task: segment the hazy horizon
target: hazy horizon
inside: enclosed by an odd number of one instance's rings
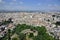
[[[26,10],[27,11],[32,10],[45,11],[60,11],[60,0],[0,0],[0,10],[11,11],[17,11],[15,10],[19,11],[22,10]]]

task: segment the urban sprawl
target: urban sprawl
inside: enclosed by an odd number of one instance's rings
[[[59,40],[60,38],[60,13],[48,13],[36,12],[37,13],[33,12],[32,13],[26,12],[18,12],[16,13],[0,13],[0,37],[3,37],[6,33],[8,29],[14,30],[12,29],[15,28],[15,24],[25,24],[37,26],[45,26],[50,36],[51,35],[54,37],[55,35],[57,39],[59,36]],[[11,23],[7,25],[3,25],[2,22],[4,21],[11,21]],[[54,33],[54,35],[53,35],[50,33]],[[59,25],[57,25],[58,23]],[[13,22],[13,23],[12,24],[12,22]]]

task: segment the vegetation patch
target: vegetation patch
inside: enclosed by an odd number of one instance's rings
[[[47,33],[46,28],[44,26],[41,26],[41,27],[40,26],[36,26],[36,27],[31,25],[26,25],[26,24],[18,24],[18,25],[16,25],[16,28],[13,29],[13,31],[11,31],[12,35],[16,33],[18,35],[19,35],[18,38],[17,37],[11,40],[15,40],[16,39],[16,40],[31,40],[32,39],[32,40],[56,40],[51,36]],[[30,33],[30,35],[28,35],[28,33],[27,34],[21,33],[21,31],[25,30],[25,29],[31,29],[31,30],[35,30],[38,31],[38,35],[36,36],[33,35],[33,33]],[[2,40],[7,40],[7,38],[6,39],[2,39]],[[8,36],[8,35],[5,35]],[[27,30],[28,31],[28,30]],[[35,32],[35,31],[34,32]],[[12,37],[12,36],[11,37]],[[5,38],[5,37],[4,37]],[[16,38],[17,38],[17,39]]]

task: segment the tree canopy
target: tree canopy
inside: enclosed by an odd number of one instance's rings
[[[20,36],[18,37],[20,40],[26,40],[26,35],[21,33],[21,31],[26,29],[32,29],[38,31],[38,35],[37,36],[32,36],[32,38],[33,40],[56,40],[52,36],[49,35],[46,30],[46,28],[43,26],[40,27],[40,26],[32,26],[32,25],[26,25],[26,24],[18,24],[18,25],[16,25],[16,27],[13,29],[13,31],[11,32],[13,36],[14,33],[15,33]],[[12,40],[15,40],[16,38],[13,38]],[[30,35],[33,35],[33,34],[28,35],[31,37]],[[5,39],[2,39],[2,40],[5,40]],[[8,39],[6,38],[6,39]],[[8,35],[7,35],[8,36]],[[5,37],[4,37],[5,38]]]

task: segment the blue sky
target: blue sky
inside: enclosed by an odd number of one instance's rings
[[[46,11],[53,10],[59,10],[60,12],[60,0],[0,0],[0,10],[12,10],[10,11],[15,10],[42,10]]]

